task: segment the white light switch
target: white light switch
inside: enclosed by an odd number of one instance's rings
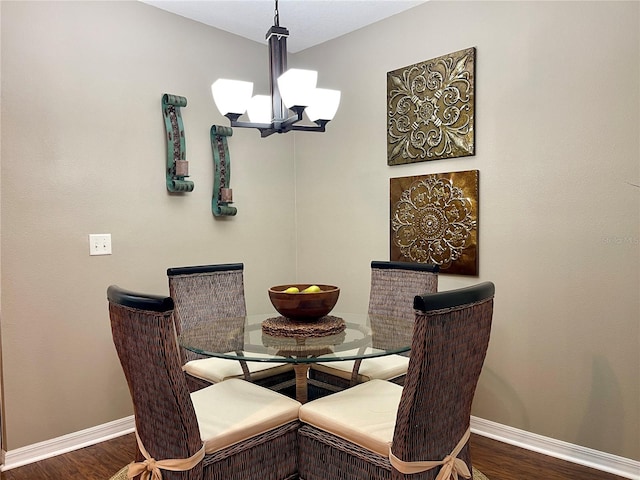
[[[90,234],[89,237],[90,251],[90,255],[112,255],[111,238],[111,234]]]

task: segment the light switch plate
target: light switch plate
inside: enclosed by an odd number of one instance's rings
[[[111,234],[90,234],[89,237],[90,255],[112,255]]]

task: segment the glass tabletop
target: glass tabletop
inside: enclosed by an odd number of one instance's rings
[[[260,314],[234,318],[218,319],[209,324],[203,324],[193,327],[185,326],[178,337],[178,341],[181,346],[196,353],[212,357],[261,362],[304,363],[326,362],[377,357],[406,352],[410,350],[414,322],[410,320],[353,313],[333,313],[317,321],[305,322],[294,322],[274,314]],[[325,334],[324,323],[330,323],[331,327]],[[345,329],[335,328],[338,324],[343,324]],[[285,331],[277,330],[284,325]],[[292,330],[286,330],[290,326]]]

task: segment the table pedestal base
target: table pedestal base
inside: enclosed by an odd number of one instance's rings
[[[308,398],[308,372],[311,364],[305,363],[300,364],[294,364],[293,366],[295,374],[296,386],[296,400],[303,404],[307,402]]]

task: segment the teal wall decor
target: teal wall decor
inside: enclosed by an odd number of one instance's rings
[[[169,192],[191,192],[194,188],[194,182],[185,179],[188,177],[188,163],[186,160],[185,136],[180,107],[187,106],[187,98],[169,94],[164,94],[162,98],[162,108],[166,130],[167,150],[166,185]]]
[[[237,208],[228,205],[232,202],[232,191],[229,187],[230,183],[230,157],[227,142],[227,138],[233,134],[233,128],[216,125],[212,125],[210,132],[211,143],[214,163],[214,183],[212,197],[212,211],[214,216],[234,216],[237,212]]]

